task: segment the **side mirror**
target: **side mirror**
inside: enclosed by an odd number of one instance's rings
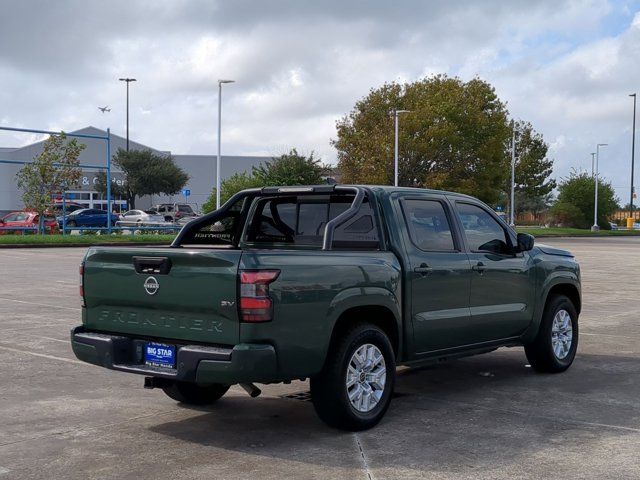
[[[534,238],[532,235],[524,233],[517,233],[517,249],[519,252],[528,251],[532,250],[534,243]]]

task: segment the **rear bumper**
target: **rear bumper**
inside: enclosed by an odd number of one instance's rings
[[[128,336],[87,331],[83,325],[71,329],[71,340],[73,352],[79,360],[114,370],[188,382],[232,384],[250,382],[272,382],[278,380],[277,356],[273,346],[266,344],[238,344],[231,348],[196,345],[177,345],[176,369],[169,369],[144,365],[143,354],[145,340]]]

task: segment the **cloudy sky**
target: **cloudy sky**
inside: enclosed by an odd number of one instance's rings
[[[550,154],[556,161],[555,176],[562,177],[573,168],[590,170],[595,143],[609,143],[601,152],[601,173],[612,181],[624,203],[628,202],[631,142],[632,100],[628,95],[640,89],[640,1],[398,1],[138,1],[60,1],[0,0],[0,125],[69,130],[92,125],[125,134],[125,89],[116,79],[127,75],[138,79],[131,89],[131,138],[153,147],[178,153],[215,153],[217,124],[217,78],[231,78],[237,82],[224,88],[223,152],[227,154],[278,154],[293,146],[308,152],[314,149],[327,162],[334,162],[336,155],[329,142],[335,135],[335,122],[372,88],[391,80],[412,80],[442,72],[467,80],[477,75],[493,84],[515,118],[531,121],[552,147]],[[0,133],[0,146],[16,146],[32,142],[35,137]],[[96,107],[110,105],[111,113],[101,114]]]

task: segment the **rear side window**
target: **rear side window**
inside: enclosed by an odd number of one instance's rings
[[[457,205],[458,212],[470,250],[476,252],[489,252],[503,254],[510,254],[509,241],[505,230],[495,218],[482,208],[478,206],[465,203],[458,202]]]
[[[448,218],[445,211],[444,206],[441,202],[436,200],[406,199],[401,204],[411,240],[420,249],[426,251],[441,251],[448,252],[456,250]]]
[[[353,201],[353,195],[301,195],[299,196],[277,196],[258,199],[253,216],[248,227],[245,241],[250,244],[277,244],[317,247],[322,246],[326,224],[348,209]],[[335,229],[333,248],[359,248],[372,249],[379,248],[378,232],[370,204],[365,199],[357,216]]]
[[[177,208],[178,211],[184,213],[193,213],[191,206],[187,205],[181,205],[177,206]]]

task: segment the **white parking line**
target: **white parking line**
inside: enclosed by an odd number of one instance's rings
[[[45,354],[15,348],[7,347],[0,345],[0,350],[11,351],[9,352],[20,353],[50,359],[57,360],[70,363],[82,365],[89,365],[87,363],[72,359]]]
[[[70,310],[79,311],[82,309],[78,307],[69,307],[57,305],[50,304],[46,304],[34,302],[18,300],[10,298],[2,297],[0,297],[0,300],[6,301],[10,301],[18,303],[47,307],[65,309]]]

